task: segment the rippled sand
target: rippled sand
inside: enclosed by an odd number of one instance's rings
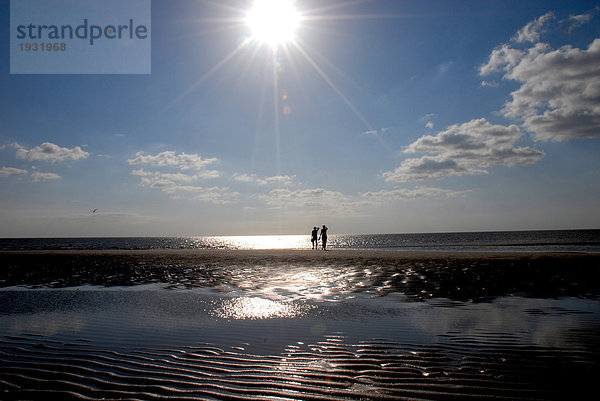
[[[398,399],[433,400],[478,399],[535,400],[586,399],[600,371],[600,311],[597,255],[503,254],[438,254],[356,251],[93,251],[0,253],[0,399],[48,399],[52,394],[61,399],[304,399]]]

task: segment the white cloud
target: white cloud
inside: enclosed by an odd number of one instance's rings
[[[481,83],[481,86],[486,87],[496,88],[499,87],[499,83],[494,81],[487,81],[483,80]]]
[[[55,144],[49,142],[45,142],[40,145],[28,150],[25,148],[17,144],[11,145],[17,148],[16,156],[17,158],[31,161],[45,161],[53,163],[59,161],[68,161],[88,158],[89,153],[84,151],[78,146],[71,148],[61,147]]]
[[[524,128],[533,133],[536,140],[564,141],[577,138],[593,138],[600,137],[600,75],[600,39],[595,39],[586,50],[567,45],[555,50],[546,44],[538,43],[526,51],[516,50],[507,45],[493,51],[487,64],[481,67],[480,73],[484,75],[501,70],[505,72],[504,79],[520,82],[521,86],[511,93],[512,99],[507,102],[502,111],[506,117],[522,121]]]
[[[427,128],[433,129],[435,125],[433,121],[437,116],[433,113],[430,113],[425,115],[420,118],[420,121],[424,123]]]
[[[265,181],[268,183],[277,183],[281,185],[292,185],[296,177],[295,175],[290,176],[286,175],[279,175],[277,176],[273,176],[265,177]]]
[[[560,22],[564,24],[568,24],[568,32],[571,33],[577,28],[581,26],[590,22],[595,15],[600,9],[598,6],[595,9],[582,14],[572,15],[565,19]]]
[[[2,145],[0,145],[0,150],[3,150],[9,148],[19,149],[23,147],[22,146],[15,142],[10,142],[12,143],[6,143]]]
[[[457,191],[431,187],[421,186],[413,189],[400,188],[391,190],[382,190],[375,192],[371,192],[361,193],[361,196],[376,202],[382,202],[400,200],[411,200],[425,198],[446,198],[455,197],[463,195],[470,191]]]
[[[182,152],[178,154],[174,151],[166,151],[153,155],[144,155],[144,152],[138,152],[135,154],[135,158],[126,160],[131,165],[148,164],[155,167],[174,167],[181,170],[195,169],[199,170],[202,169],[208,165],[218,162],[218,158],[203,158],[197,154],[187,154]]]
[[[310,210],[332,214],[342,214],[346,215],[359,213],[366,208],[390,201],[458,197],[471,191],[459,191],[421,186],[413,189],[396,188],[398,189],[363,192],[355,196],[351,196],[340,192],[321,188],[311,188],[294,190],[286,189],[274,189],[265,194],[255,195],[257,199],[263,200],[270,207],[276,209],[284,209],[289,212],[305,213]]]
[[[233,179],[240,182],[251,183],[257,182],[258,180],[257,176],[254,174],[240,174],[236,172],[233,176]]]
[[[164,173],[156,171],[147,171],[143,169],[138,169],[136,170],[132,170],[130,174],[132,175],[139,176],[146,179],[146,182],[166,180],[177,182],[190,182],[194,180],[194,176],[181,173]]]
[[[424,135],[407,147],[404,153],[421,153],[430,154],[417,158],[410,158],[403,161],[399,167],[392,171],[385,172],[381,175],[389,182],[402,182],[440,179],[451,176],[486,174],[487,168],[497,165],[501,165],[510,167],[535,163],[545,155],[542,151],[529,147],[515,147],[517,143],[523,135],[518,126],[514,125],[509,126],[493,125],[484,118],[472,120],[462,124],[455,124],[434,136]]]
[[[219,204],[226,204],[236,200],[238,193],[230,191],[228,187],[207,187],[191,184],[195,181],[202,178],[207,178],[203,172],[191,175],[183,173],[166,173],[155,171],[146,171],[142,169],[132,170],[130,174],[141,177],[139,186],[152,188],[168,194],[174,199],[190,199]]]
[[[215,186],[209,187],[197,185],[197,180],[217,178],[221,175],[218,171],[204,169],[208,165],[218,162],[218,158],[203,158],[197,154],[176,153],[175,151],[166,151],[153,155],[144,155],[144,152],[137,152],[135,158],[126,160],[129,165],[140,165],[145,164],[159,168],[174,168],[180,172],[149,171],[142,169],[132,170],[130,174],[140,177],[140,186],[155,189],[170,195],[174,199],[189,199],[218,204],[232,203],[237,197],[238,193],[230,191],[228,187],[219,187]]]
[[[233,179],[240,182],[253,183],[258,185],[263,186],[270,184],[277,184],[287,186],[292,185],[294,181],[296,176],[281,175],[275,176],[259,177],[255,174],[250,174],[240,173],[235,172],[233,176]]]
[[[520,139],[522,134],[518,126],[512,125],[507,127],[502,125],[494,125],[482,118],[472,120],[466,123],[453,125],[435,135],[424,135],[407,147],[405,153],[448,153],[453,155],[462,157],[470,155],[477,156],[485,153],[490,150],[503,146],[510,146]]]
[[[373,135],[373,136],[377,135],[381,133],[384,133],[390,130],[392,128],[388,127],[383,127],[379,129],[370,129],[361,133],[363,135]]]
[[[387,182],[407,182],[412,181],[435,180],[441,179],[450,176],[471,175],[484,174],[488,172],[483,169],[479,169],[468,166],[462,165],[451,159],[443,157],[433,157],[426,156],[419,158],[413,158],[403,161],[399,167],[392,171],[381,173]]]
[[[272,189],[267,195],[258,195],[258,197],[266,202],[270,207],[312,208],[327,209],[339,207],[344,203],[348,202],[348,197],[342,193],[321,188],[297,189],[298,190],[280,189]]]
[[[5,167],[3,166],[0,170],[0,177],[7,177],[11,175],[20,174],[26,174],[29,172],[26,170],[10,167]]]
[[[507,71],[517,65],[522,60],[526,53],[524,51],[512,48],[509,44],[505,44],[493,50],[489,57],[488,62],[480,67],[480,74],[485,75],[502,70]]]
[[[205,170],[198,172],[194,174],[176,173],[166,173],[158,171],[147,171],[143,169],[138,169],[136,170],[132,170],[130,174],[142,177],[150,178],[155,179],[164,179],[179,182],[190,182],[201,179],[212,178],[216,178],[220,175],[216,170]]]
[[[438,67],[438,76],[440,76],[444,75],[451,69],[454,64],[454,62],[452,61],[442,62]]]
[[[41,172],[37,172],[37,171],[31,173],[31,177],[32,177],[34,182],[37,182],[49,180],[54,180],[59,179],[62,177],[59,175],[54,173],[46,172],[47,173]]]
[[[550,20],[554,19],[554,14],[551,12],[549,12],[530,22],[520,29],[512,39],[514,41],[518,43],[530,42],[533,43],[539,41],[541,35],[545,30],[545,26]]]
[[[234,191],[230,191],[228,187],[222,187],[214,186],[210,187],[192,186],[179,186],[168,188],[163,192],[172,193],[174,199],[190,199],[198,201],[216,204],[229,204],[237,201],[239,193]]]

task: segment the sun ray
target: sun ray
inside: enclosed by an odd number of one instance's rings
[[[337,94],[363,123],[367,129],[373,129],[372,125],[365,118],[352,103],[343,93],[333,82],[329,77],[321,68],[303,48],[298,40],[295,40],[293,43],[298,50],[306,59],[317,72],[326,82]]]
[[[365,3],[373,0],[354,0],[352,1],[344,2],[340,2],[317,8],[314,8],[309,11],[306,12],[308,13],[321,13],[325,11],[335,10],[353,5],[358,4]]]
[[[176,103],[188,95],[192,92],[207,79],[211,76],[240,52],[247,44],[247,40],[244,40],[235,48],[218,62],[209,70],[202,75],[199,79],[192,84],[181,94],[174,99],[167,107],[168,108],[172,107]]]
[[[276,58],[277,54],[274,50],[272,53],[272,66],[273,80],[274,84],[273,86],[274,108],[275,139],[276,172],[278,176],[281,172],[280,161],[280,137],[279,114],[279,92],[278,83],[277,62]]]
[[[260,99],[254,139],[254,144],[252,158],[252,169],[254,169],[256,158],[258,152],[258,148],[260,133],[260,129],[264,113],[264,108],[266,96],[267,88],[268,65],[266,62],[264,65],[264,74],[262,74],[262,81]]]
[[[226,5],[221,2],[212,1],[208,0],[196,0],[196,1],[213,6],[214,7],[222,9],[231,12],[240,13],[240,14],[244,13],[244,10],[240,9],[239,7]]]
[[[356,81],[346,74],[343,70],[317,51],[312,47],[308,46],[304,41],[297,39],[298,44],[300,44],[305,50],[305,51],[309,52],[333,70],[348,82],[351,83],[354,88],[358,90],[362,90],[363,89]]]
[[[246,76],[253,65],[256,58],[259,54],[261,50],[259,46],[254,46],[252,53],[250,56],[237,80],[237,85],[241,85],[243,81]]]
[[[311,21],[342,20],[355,20],[378,19],[395,19],[414,18],[427,16],[431,16],[431,14],[366,14],[339,14],[335,15],[313,15],[315,16],[305,15],[302,20]]]
[[[190,21],[192,21],[196,23],[198,22],[203,23],[231,23],[243,25],[245,21],[244,17],[202,17],[200,18],[194,18]]]
[[[201,32],[199,31],[193,34],[191,33],[186,35],[182,35],[178,36],[179,41],[180,40],[191,38],[198,38],[204,36],[214,35],[218,35],[226,33],[239,31],[241,26],[232,26],[231,24],[227,25],[220,25],[216,24],[209,28],[205,27]]]
[[[298,83],[302,81],[299,73],[297,68],[296,67],[295,63],[292,62],[293,57],[288,46],[282,46],[282,49],[286,56],[287,60],[291,61],[287,64],[292,72]],[[303,85],[302,87],[301,85],[301,89],[304,89]]]
[[[245,19],[244,10],[238,7],[225,5],[218,2],[207,0],[195,0],[198,2],[209,5],[209,6],[223,10],[228,13],[233,13],[239,16],[215,17],[202,17],[189,19],[179,20],[179,22],[187,22],[189,21],[193,23],[212,23],[234,25],[243,26],[245,23]]]
[[[323,62],[327,64],[330,68],[334,69],[336,73],[341,75],[357,89],[361,89],[358,83],[352,79],[342,70],[322,55],[302,42],[298,38],[293,44],[296,46],[301,45],[314,54]],[[377,134],[373,135],[384,148],[391,153],[395,153],[393,149],[381,135],[379,132]],[[301,80],[297,71],[293,63],[291,63],[290,66],[294,72],[296,79],[300,82]],[[370,126],[366,127],[370,130],[374,129]],[[289,57],[289,53],[286,47],[286,53]],[[368,124],[368,121],[363,121],[363,123]],[[358,114],[362,115],[361,113]]]

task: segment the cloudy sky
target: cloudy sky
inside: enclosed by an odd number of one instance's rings
[[[11,75],[7,58],[0,66],[0,236],[80,236],[305,234],[313,225],[328,224],[331,233],[385,233],[580,228],[600,228],[600,3],[591,1],[501,1],[297,0],[294,5],[301,17],[292,39],[276,47],[257,39],[245,20],[253,1],[156,0],[152,2],[152,56],[151,75]],[[1,0],[0,21],[5,37],[9,36],[9,1]],[[9,40],[0,41],[0,51],[8,55]]]

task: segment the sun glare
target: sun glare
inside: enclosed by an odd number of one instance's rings
[[[256,0],[246,17],[246,21],[252,32],[252,38],[272,46],[290,41],[294,39],[295,31],[300,22],[300,15],[296,10],[292,0]]]

